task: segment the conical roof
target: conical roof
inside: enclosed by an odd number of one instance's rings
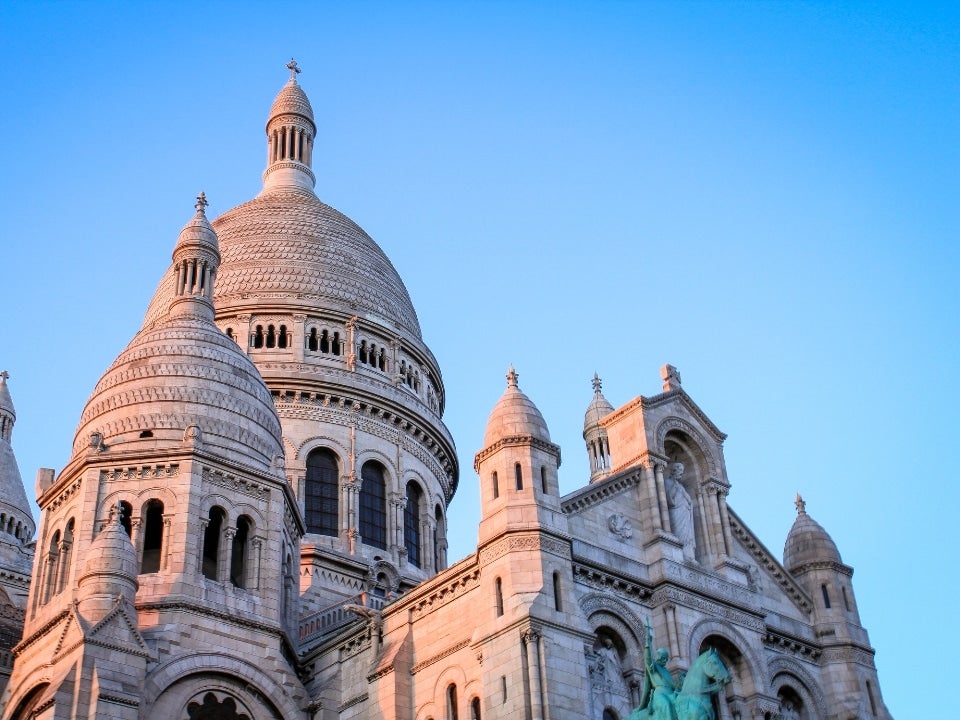
[[[601,392],[601,381],[596,372],[592,380],[593,384],[594,394],[585,412],[583,430],[585,435],[590,430],[598,426],[601,418],[614,411],[614,409]]]
[[[314,119],[312,106],[306,94],[296,81],[295,72],[279,92],[274,101],[269,112],[267,124],[275,118],[284,114],[294,114],[309,119],[312,124]]]
[[[27,531],[24,536],[32,539],[35,528],[30,505],[12,446],[12,430],[16,415],[11,395],[7,383],[8,373],[4,370],[0,375],[0,424],[2,428],[0,435],[0,509],[6,516],[12,514],[25,524]]]
[[[175,310],[137,334],[100,379],[82,414],[74,442],[74,457],[88,450],[93,432],[108,450],[152,449],[177,446],[185,442],[197,443],[260,469],[271,469],[275,458],[283,453],[279,420],[269,392],[255,366],[233,341],[215,326],[207,287],[195,286],[193,296],[184,288],[183,275],[172,268],[169,275],[180,278],[181,289],[172,281]],[[198,214],[183,228],[174,253],[179,268],[186,262],[209,262],[208,272],[216,275],[216,235],[202,212],[203,198],[198,204]],[[202,272],[189,273],[195,283]]]
[[[826,530],[807,513],[805,509],[806,504],[798,494],[796,500],[798,514],[785,542],[784,553],[784,565],[788,571],[793,572],[811,563],[830,562],[842,563],[841,557],[836,545]]]
[[[489,447],[501,439],[519,436],[529,436],[547,442],[551,442],[549,433],[545,420],[536,405],[518,388],[518,375],[512,366],[507,373],[507,388],[492,410],[488,419],[484,439],[484,448]]]

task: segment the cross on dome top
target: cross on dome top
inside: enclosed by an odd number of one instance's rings
[[[601,393],[602,382],[597,373],[595,371],[592,381],[592,386],[595,393]]]
[[[296,82],[296,75],[302,72],[298,65],[295,59],[291,58],[290,62],[285,65],[290,71],[290,79],[292,82]]]
[[[509,387],[518,388],[518,378],[519,376],[511,364],[508,370],[506,377],[507,381],[507,386]]]
[[[209,204],[205,196],[205,192],[201,191],[197,197],[197,201],[195,207],[199,214],[204,214],[204,209]]]
[[[798,514],[805,514],[805,507],[806,503],[798,492],[795,499],[795,504]]]

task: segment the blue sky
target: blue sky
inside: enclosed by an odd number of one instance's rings
[[[561,491],[573,491],[588,480],[581,424],[596,370],[614,407],[660,390],[659,366],[676,364],[687,390],[725,433],[731,505],[779,558],[799,491],[851,565],[862,618],[874,645],[885,701],[895,717],[931,717],[940,700],[930,691],[949,678],[958,496],[951,450],[957,446],[960,350],[957,324],[960,214],[960,11],[950,3],[796,3],[93,3],[7,1],[0,6],[3,166],[0,176],[0,305],[4,324],[0,355],[19,414],[13,444],[29,489],[38,467],[63,468],[85,400],[101,374],[134,334],[199,189],[207,192],[212,217],[257,194],[265,158],[263,124],[293,55],[317,117],[317,194],[358,222],[380,243],[403,276],[445,377],[447,420],[458,446],[462,473],[453,505],[451,560],[475,547],[478,504],[472,459],[511,362],[562,448]]]

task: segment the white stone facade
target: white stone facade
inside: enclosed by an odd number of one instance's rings
[[[714,704],[723,720],[889,718],[851,584],[852,570],[801,502],[780,563],[729,506],[722,433],[683,389],[676,368],[664,366],[662,392],[613,408],[602,395],[598,377],[583,422],[591,471],[582,488],[561,498],[557,479],[562,454],[512,368],[474,464],[483,509],[476,552],[447,567],[447,510],[460,478],[454,443],[442,420],[446,388],[402,281],[382,251],[357,225],[315,197],[311,161],[316,132],[312,110],[291,62],[291,79],[274,101],[266,126],[268,160],[261,195],[207,223],[202,195],[147,311],[143,327],[100,380],[81,416],[70,462],[59,474],[42,471],[37,482],[41,521],[34,554],[32,522],[8,440],[15,417],[3,375],[0,386],[0,482],[16,485],[0,519],[14,518],[12,539],[0,534],[0,580],[24,627],[0,713],[4,720],[105,718],[198,720],[482,720],[621,720],[640,703],[647,623],[670,655],[669,670],[680,674],[707,647],[716,648],[733,679]]]

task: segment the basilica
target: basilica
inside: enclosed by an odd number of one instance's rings
[[[210,220],[202,193],[178,236],[171,229],[172,258],[147,309],[142,327],[102,376],[80,413],[69,463],[58,472],[41,468],[36,479],[38,527],[13,452],[15,379],[0,373],[0,712],[1,720],[495,720],[622,720],[630,716],[668,719],[705,651],[722,673],[697,717],[730,720],[888,720],[867,631],[860,623],[850,567],[801,499],[781,557],[764,546],[730,504],[722,432],[684,389],[676,367],[661,367],[658,391],[613,408],[595,376],[593,397],[585,396],[583,438],[591,469],[576,492],[559,494],[561,451],[512,367],[465,482],[480,483],[481,515],[476,551],[464,558],[448,559],[446,533],[461,473],[452,436],[442,420],[448,392],[404,283],[380,247],[360,226],[316,197],[311,160],[317,135],[313,111],[291,61],[290,76],[268,111],[263,189],[254,199]]]

